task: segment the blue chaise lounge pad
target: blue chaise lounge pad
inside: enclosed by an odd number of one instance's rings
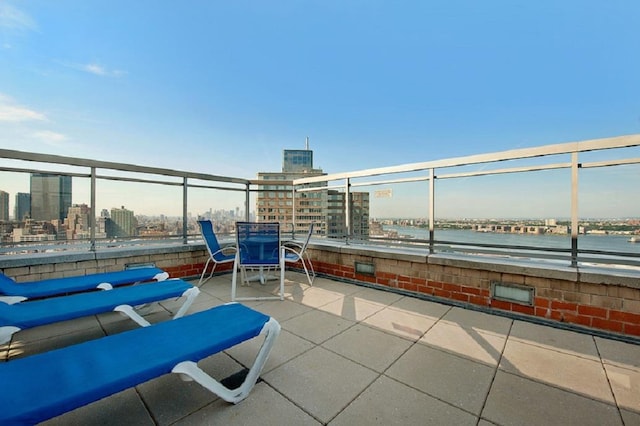
[[[78,292],[93,289],[98,285],[102,283],[108,283],[115,286],[130,284],[137,282],[154,280],[156,277],[166,275],[166,272],[161,269],[153,267],[145,267],[143,268],[135,268],[112,272],[91,274],[82,276],[77,276],[42,280],[31,282],[17,283],[12,279],[4,274],[0,273],[0,293],[9,296],[23,296],[29,298],[33,298],[46,297],[59,294]]]
[[[112,311],[116,307],[124,304],[135,306],[180,296],[193,285],[179,279],[173,279],[164,281],[117,288],[110,290],[75,294],[66,296],[37,300],[10,305],[0,302],[0,326],[14,326],[25,329],[56,322]]]
[[[178,319],[136,329],[44,353],[0,363],[0,381],[5,389],[0,395],[0,424],[36,423],[53,417],[171,372],[176,364],[188,360],[195,362],[254,337],[259,334],[270,317],[240,304],[232,303],[189,315]]]

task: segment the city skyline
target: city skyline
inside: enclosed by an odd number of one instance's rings
[[[465,0],[437,3],[410,0],[401,4],[386,2],[213,2],[196,0],[188,6],[169,2],[150,4],[117,0],[102,4],[72,1],[54,4],[40,1],[6,0],[0,3],[0,146],[4,148],[253,179],[258,172],[279,170],[282,149],[303,149],[308,135],[316,166],[328,174],[575,141],[640,133],[639,86],[640,57],[634,54],[640,39],[636,23],[640,3],[631,1],[607,2],[592,0],[543,1],[522,4],[504,0],[481,2]],[[593,172],[591,188],[581,201],[585,216],[638,215],[632,190],[640,184],[639,167],[626,166],[622,187],[614,187],[606,173]],[[440,216],[514,215],[523,201],[499,202],[482,178],[467,185],[443,184],[451,198],[442,198],[436,207]],[[399,216],[421,200],[394,188],[391,200],[372,199],[372,214]],[[105,199],[98,199],[98,209],[126,205],[135,210],[162,208],[163,193],[144,203],[116,198],[120,187],[101,184]],[[566,199],[567,184],[539,175],[548,205],[536,199],[533,208],[554,209]],[[13,174],[0,173],[0,189],[13,194],[26,191]],[[81,183],[74,182],[74,202],[89,202]],[[517,189],[507,179],[504,192],[533,186],[530,182]],[[214,202],[201,207],[235,208]],[[608,153],[600,153],[592,161],[608,157]],[[640,157],[636,148],[628,157]]]

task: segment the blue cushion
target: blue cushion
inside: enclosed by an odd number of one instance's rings
[[[121,271],[94,274],[79,276],[50,279],[21,283],[17,283],[13,280],[0,272],[0,293],[9,296],[23,296],[29,298],[37,298],[68,293],[78,292],[96,288],[96,286],[102,283],[109,283],[113,286],[123,285],[138,282],[154,280],[161,274],[166,274],[163,270],[153,267],[147,267],[143,268],[134,268]]]
[[[126,304],[134,306],[175,297],[179,297],[193,285],[178,279],[174,279],[156,283],[141,284],[133,286],[116,288],[112,290],[97,291],[25,302],[11,305],[0,302],[0,326],[14,326],[24,329],[37,326],[110,311],[119,305]]]

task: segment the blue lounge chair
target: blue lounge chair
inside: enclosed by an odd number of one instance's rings
[[[171,372],[187,376],[228,402],[236,403],[247,397],[257,380],[280,329],[276,320],[241,304],[231,303],[193,314],[171,321],[167,321],[67,347],[27,357],[0,363],[0,382],[8,388],[0,394],[0,425],[34,424],[64,413]],[[200,369],[195,362],[259,335],[262,331],[266,331],[266,337],[244,381],[238,388],[229,389]]]
[[[106,312],[115,311],[121,312],[143,326],[150,324],[136,312],[133,307],[159,301],[183,296],[187,298],[181,308],[175,314],[174,318],[182,317],[200,291],[197,288],[186,282],[179,279],[172,279],[156,283],[150,283],[112,289],[106,291],[81,293],[14,304],[0,303],[0,344],[8,342],[14,333],[24,329]]]
[[[36,298],[41,298],[85,291],[95,289],[107,289],[118,286],[148,281],[162,281],[168,278],[169,274],[159,268],[151,267],[127,269],[120,271],[62,278],[48,279],[30,282],[18,283],[4,274],[0,272],[0,300],[5,300],[11,303]]]

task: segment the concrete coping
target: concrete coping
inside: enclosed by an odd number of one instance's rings
[[[312,241],[308,244],[310,249],[368,257],[464,268],[485,270],[493,272],[514,274],[595,284],[612,285],[619,285],[632,288],[640,288],[640,268],[586,266],[572,267],[558,260],[521,259],[492,256],[451,253],[430,254],[424,249],[355,244],[348,245],[338,241]],[[195,241],[188,244],[163,244],[134,247],[104,249],[94,252],[86,252],[74,251],[0,256],[0,269],[50,264],[112,259],[167,253],[177,253],[207,250],[203,242]]]

